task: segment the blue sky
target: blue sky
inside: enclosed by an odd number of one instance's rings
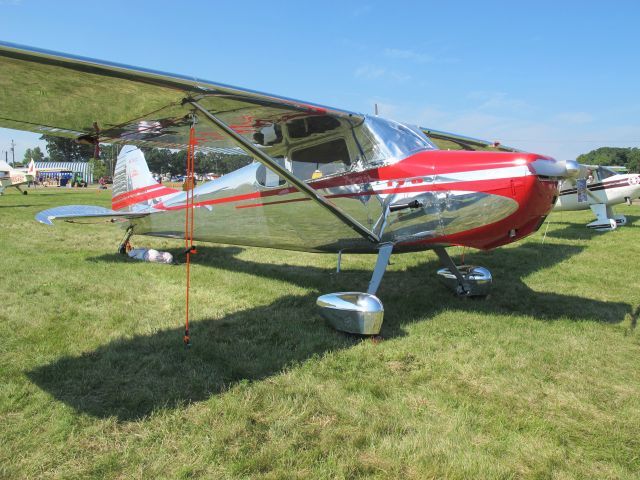
[[[0,0],[0,40],[193,76],[355,111],[372,113],[376,102],[382,116],[490,140],[565,159],[601,146],[640,146],[640,38],[636,28],[640,17],[640,1],[587,2],[557,1],[516,2],[344,1],[199,2],[139,1],[87,2]],[[24,150],[39,143],[35,135],[0,129],[0,153],[3,158],[12,138],[17,142],[16,159],[22,159]]]

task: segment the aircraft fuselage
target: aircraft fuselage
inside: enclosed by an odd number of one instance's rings
[[[484,249],[489,249],[521,239],[535,231],[548,213],[558,192],[556,181],[539,177],[531,166],[541,156],[522,153],[435,151],[422,151],[393,164],[311,180],[308,183],[381,239],[380,243],[395,243],[395,251],[412,251],[429,249],[435,246],[462,245]],[[261,164],[254,163],[217,179],[200,185],[194,190],[195,212],[194,240],[208,242],[321,252],[376,252],[380,245],[366,240],[293,187],[286,185],[265,186]],[[185,192],[168,195],[166,189],[148,187],[129,192],[121,198],[114,197],[114,210],[138,206],[152,209],[152,213],[144,218],[131,220],[136,234],[184,238]],[[396,208],[413,203],[414,207]]]

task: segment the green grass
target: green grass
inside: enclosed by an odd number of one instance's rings
[[[181,346],[185,267],[147,264],[124,259],[113,254],[123,232],[115,226],[39,225],[32,218],[38,210],[73,202],[109,206],[109,192],[41,189],[22,196],[9,191],[0,200],[0,245],[3,260],[0,284],[0,478],[416,478],[637,478],[640,467],[640,339],[636,326],[640,304],[638,266],[640,207],[616,207],[631,224],[612,233],[597,234],[585,228],[590,212],[553,214],[544,243],[545,226],[528,240],[490,252],[467,252],[466,262],[487,266],[494,274],[494,293],[486,300],[457,299],[435,279],[436,259],[432,252],[394,256],[379,293],[387,311],[381,343],[363,340],[332,331],[316,312],[315,299],[321,293],[366,287],[375,258],[351,255],[343,257],[343,273],[336,277],[334,256],[201,244],[192,271],[192,349]],[[180,242],[134,236],[134,244],[180,252]]]

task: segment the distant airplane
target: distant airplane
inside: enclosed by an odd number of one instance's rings
[[[4,193],[5,188],[13,187],[20,191],[23,195],[27,195],[27,191],[19,187],[34,181],[39,173],[58,173],[69,174],[74,173],[70,170],[62,168],[49,167],[47,168],[36,168],[33,160],[31,160],[28,165],[28,169],[15,169],[6,163],[0,161],[0,196]]]
[[[596,220],[586,226],[599,231],[612,231],[618,226],[626,224],[626,216],[613,214],[612,206],[623,203],[630,205],[633,199],[640,197],[640,174],[625,174],[617,173],[612,167],[582,165],[581,169],[584,173],[580,179],[567,179],[562,182],[558,199],[554,208],[555,211],[567,211],[591,209],[596,216]]]
[[[22,169],[15,169],[5,162],[0,161],[0,195],[4,194],[4,189],[11,187],[15,188],[25,196],[28,192],[19,187],[33,181],[35,177],[35,167],[32,159],[26,172]]]

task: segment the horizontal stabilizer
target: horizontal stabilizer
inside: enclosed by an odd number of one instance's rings
[[[112,223],[125,222],[130,219],[143,217],[150,214],[147,212],[126,212],[116,211],[99,206],[79,205],[68,205],[45,210],[40,212],[35,216],[36,220],[44,224],[51,225],[53,224],[52,220],[58,219],[73,223]]]

